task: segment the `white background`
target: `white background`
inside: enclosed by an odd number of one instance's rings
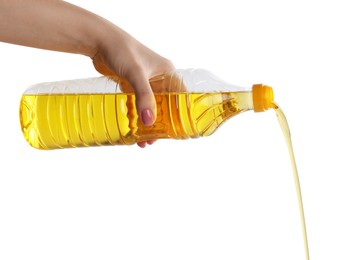
[[[211,137],[182,141],[162,140],[144,149],[133,146],[123,146],[42,151],[31,148],[25,141],[21,133],[18,116],[20,96],[28,86],[41,82],[98,76],[87,57],[40,50],[1,43],[0,152],[0,260],[40,259],[155,259],[304,259],[303,243],[295,191],[287,149],[274,112],[259,113],[247,112],[228,121]],[[177,68],[206,68],[228,82],[247,87],[255,83],[266,83],[274,88],[276,101],[283,108],[290,125],[302,187],[311,259],[353,259],[353,227],[352,106],[352,77],[353,47],[352,32],[353,16],[349,1],[192,1],[180,0],[174,3],[159,0],[141,1],[105,1],[76,1],[71,2],[94,12],[114,22],[149,47],[173,61]]]

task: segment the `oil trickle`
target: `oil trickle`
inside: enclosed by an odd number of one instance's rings
[[[293,174],[296,190],[297,196],[300,215],[301,220],[302,232],[304,243],[304,248],[305,252],[306,260],[310,260],[307,235],[305,219],[304,210],[301,191],[300,182],[295,159],[289,127],[287,120],[281,108],[275,103],[273,103],[273,107],[275,111],[286,142],[291,162]]]

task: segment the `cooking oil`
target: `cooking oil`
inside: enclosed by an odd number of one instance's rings
[[[254,85],[252,89],[239,88],[228,84],[206,71],[202,70],[184,70],[166,75],[158,76],[150,80],[151,87],[154,92],[157,107],[155,123],[151,126],[145,126],[139,118],[136,106],[136,99],[131,86],[125,80],[115,79],[117,83],[100,79],[76,80],[77,81],[51,83],[35,86],[24,93],[20,103],[20,119],[22,131],[25,138],[30,145],[39,149],[51,149],[90,146],[134,144],[140,142],[165,138],[180,139],[194,138],[211,135],[228,119],[243,112],[251,110],[261,112],[270,109],[274,109],[286,141],[291,161],[301,220],[306,260],[310,260],[302,197],[298,173],[293,150],[289,127],[284,113],[274,101],[272,88],[264,85]],[[92,85],[98,87],[91,90]]]
[[[304,244],[304,248],[306,260],[310,260],[308,242],[305,218],[304,209],[301,190],[299,177],[295,158],[293,148],[290,131],[288,123],[284,113],[280,107],[275,103],[273,103],[273,107],[275,111],[281,128],[286,142],[290,158],[294,180],[296,191],[297,197],[300,216],[301,222],[302,232]]]
[[[252,92],[222,92],[220,93],[156,93],[155,97],[157,105],[157,114],[155,123],[151,126],[146,126],[139,120],[135,102],[135,95],[122,93],[112,94],[40,94],[36,95],[30,94],[22,96],[20,111],[21,125],[24,136],[31,146],[41,149],[49,149],[88,146],[107,145],[132,144],[143,141],[167,138],[180,139],[195,138],[212,134],[216,129],[230,117],[252,108]]]

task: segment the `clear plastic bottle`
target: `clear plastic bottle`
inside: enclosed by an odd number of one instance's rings
[[[32,146],[39,149],[48,149],[105,145],[133,144],[142,141],[166,138],[180,139],[195,138],[212,134],[218,127],[228,119],[242,112],[253,110],[258,113],[273,107],[273,92],[271,87],[260,85],[255,85],[251,88],[242,88],[231,85],[218,78],[206,70],[198,69],[188,69],[186,70],[177,70],[169,74],[157,76],[151,79],[150,83],[155,95],[157,106],[157,114],[155,123],[151,126],[146,126],[139,120],[135,102],[135,97],[130,85],[125,80],[114,81],[106,77],[102,77],[36,84],[25,91],[22,97],[20,107],[20,119],[22,131],[27,142]]]

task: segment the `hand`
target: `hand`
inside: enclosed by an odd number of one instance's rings
[[[155,122],[156,108],[154,96],[148,80],[157,75],[167,73],[175,69],[172,63],[143,45],[117,26],[103,18],[93,13],[64,1],[58,1],[17,0],[19,1],[0,1],[0,41],[38,48],[85,55],[91,57],[97,70],[104,75],[123,78],[131,84],[136,95],[136,101],[139,117],[145,125],[151,125]],[[138,143],[142,147],[154,141]]]
[[[124,79],[128,81],[132,87],[135,93],[137,110],[142,123],[148,126],[154,123],[156,115],[156,105],[153,91],[148,80],[155,76],[168,73],[175,69],[172,63],[146,47],[119,28],[113,28],[112,32],[109,36],[105,38],[93,58],[93,63],[97,71],[104,75],[116,80],[120,79]],[[138,145],[143,148],[147,144],[151,144],[155,141],[151,141],[139,142]]]

